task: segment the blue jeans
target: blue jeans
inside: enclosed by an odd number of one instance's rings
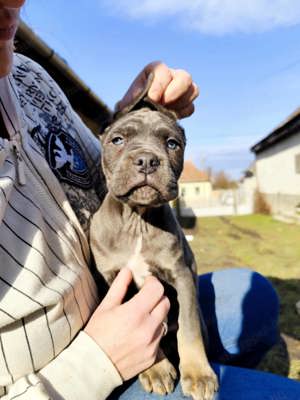
[[[220,387],[219,391],[215,396],[215,400],[300,400],[300,383],[276,375],[248,369],[257,365],[264,355],[276,342],[278,338],[278,322],[279,304],[277,295],[268,280],[256,272],[246,269],[229,269],[199,276],[199,301],[208,330],[210,345],[208,356],[219,379]],[[176,386],[174,393],[164,397],[158,395],[146,393],[136,379],[125,384],[113,392],[109,399],[132,400],[142,399],[147,400],[183,400],[187,398],[182,395],[180,384]]]

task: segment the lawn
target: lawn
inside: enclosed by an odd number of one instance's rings
[[[281,341],[264,359],[258,368],[262,370],[280,374],[300,381],[300,315],[296,313],[295,303],[300,300],[300,225],[287,224],[273,220],[270,216],[257,215],[250,216],[199,218],[195,228],[185,231],[194,235],[194,240],[190,243],[196,257],[198,266],[198,272],[201,273],[229,267],[249,267],[261,273],[270,279],[278,292],[281,302],[280,321]]]

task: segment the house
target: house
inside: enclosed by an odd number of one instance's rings
[[[198,169],[192,161],[188,160],[184,162],[184,168],[179,180],[179,194],[181,203],[185,207],[196,208],[200,206],[203,202],[211,197],[212,189],[212,184],[207,173]]]
[[[255,166],[255,173],[257,181],[257,188],[264,196],[271,207],[272,213],[277,214],[294,214],[296,205],[300,203],[300,108],[299,108],[291,115],[279,126],[267,136],[253,146],[251,150],[255,155],[256,159]]]
[[[50,74],[63,90],[75,110],[80,116],[87,126],[97,135],[101,129],[105,126],[110,117],[110,112],[107,106],[97,96],[76,74],[60,56],[41,39],[21,20],[16,36],[15,41],[16,51],[36,61]]]

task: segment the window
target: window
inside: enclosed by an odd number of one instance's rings
[[[181,191],[181,196],[184,197],[186,193],[186,189],[184,188],[182,188]]]
[[[196,195],[199,195],[200,193],[200,187],[196,186],[198,187],[195,187],[195,191]]]
[[[300,154],[297,154],[295,157],[295,172],[298,174],[300,174]]]

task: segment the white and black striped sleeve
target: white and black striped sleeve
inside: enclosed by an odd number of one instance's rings
[[[64,350],[51,362],[37,373],[33,373],[23,377],[15,382],[6,389],[7,393],[0,398],[3,400],[11,400],[15,399],[22,400],[80,400],[84,399],[95,400],[103,400],[107,398],[114,388],[122,384],[122,380],[118,372],[104,352],[100,348],[83,330],[73,341],[69,347]]]

